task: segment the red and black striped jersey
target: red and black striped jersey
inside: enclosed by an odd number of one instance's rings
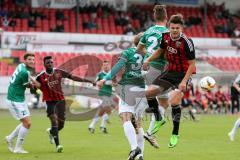
[[[71,74],[63,70],[59,69],[54,69],[52,74],[48,74],[46,71],[42,71],[36,78],[36,79],[41,85],[40,90],[42,91],[43,95],[43,100],[46,101],[53,101],[64,100],[64,93],[63,93],[61,84],[62,82],[62,78],[68,78],[72,75]]]
[[[168,71],[182,72],[185,73],[187,72],[189,66],[189,62],[187,61],[195,59],[195,52],[194,45],[191,39],[187,38],[182,32],[178,39],[172,39],[169,31],[168,33],[163,33],[163,36],[160,48],[164,49],[165,51],[166,58],[168,62]]]

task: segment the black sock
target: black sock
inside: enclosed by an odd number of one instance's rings
[[[54,126],[53,125],[50,131],[50,132],[52,135],[54,139],[56,146],[60,145],[59,144],[59,140],[58,131],[58,127]]]
[[[162,117],[158,107],[158,102],[156,98],[150,98],[148,99],[147,99],[149,107],[153,109],[152,110],[154,114],[156,121],[161,121],[162,119]]]
[[[172,108],[172,114],[173,128],[172,134],[177,135],[178,135],[180,122],[181,116],[181,110],[180,105],[175,105],[177,106],[171,106]]]
[[[195,121],[195,117],[192,111],[191,110],[190,108],[189,113],[190,115],[193,120]]]

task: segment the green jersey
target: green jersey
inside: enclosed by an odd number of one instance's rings
[[[135,85],[143,87],[145,86],[145,83],[141,73],[141,69],[143,61],[143,56],[139,54],[136,53],[136,49],[135,47],[133,48],[128,48],[127,50],[123,51],[120,57],[121,59],[125,60],[125,70],[122,76],[122,78],[119,84],[124,85]]]
[[[168,31],[168,29],[164,26],[154,25],[145,31],[143,36],[141,38],[140,43],[144,45],[145,46],[147,50],[147,54],[146,54],[145,58],[149,57],[150,55],[160,47],[160,45],[162,38],[162,33],[164,33]],[[154,68],[162,70],[167,63],[163,55],[162,56],[150,62],[150,66],[154,67]]]
[[[101,88],[99,92],[99,96],[106,96],[110,97],[112,93],[112,87],[113,86],[109,85],[104,84],[102,88]],[[103,72],[98,73],[96,79],[98,81],[103,79],[107,74],[108,73],[106,73],[102,71]]]
[[[29,82],[29,79],[30,73],[27,69],[25,64],[22,63],[17,66],[11,78],[9,87],[8,88],[7,99],[16,102],[24,102],[25,100],[25,93],[26,87]]]

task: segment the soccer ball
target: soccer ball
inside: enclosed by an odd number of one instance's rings
[[[215,87],[216,83],[216,81],[214,80],[215,79],[209,76],[205,76],[207,77],[203,77],[200,81],[200,87],[204,90],[210,91],[211,90]]]
[[[33,103],[37,103],[37,101],[38,101],[36,97],[32,97],[34,98],[31,98],[31,102]]]

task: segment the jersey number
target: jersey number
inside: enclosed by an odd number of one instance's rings
[[[152,36],[151,36],[146,40],[149,40],[147,41],[151,43],[151,44],[147,49],[148,52],[152,53],[154,50],[154,49],[158,44],[158,39],[156,37]]]
[[[134,56],[137,60],[136,59],[136,64],[132,64],[132,68],[133,70],[137,70],[141,69],[142,65],[142,61],[143,59],[142,55],[138,54],[135,54]]]
[[[14,81],[15,81],[17,76],[19,72],[18,69],[16,69],[13,74],[11,78],[11,79],[10,83],[14,83]]]

